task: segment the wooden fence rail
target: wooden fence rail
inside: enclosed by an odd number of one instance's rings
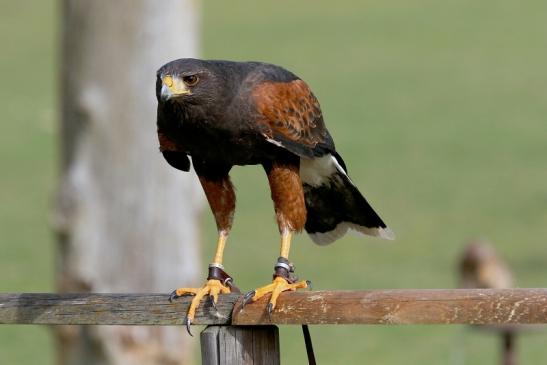
[[[241,299],[237,294],[221,295],[215,309],[208,301],[204,301],[198,310],[194,323],[204,325],[258,325],[281,324],[479,324],[484,325],[547,324],[547,289],[400,289],[396,290],[324,291],[301,291],[282,294],[271,318],[264,312],[268,297],[241,309]],[[0,294],[0,324],[46,324],[50,325],[71,324],[98,325],[183,325],[190,298],[181,298],[170,304],[165,294],[37,294]]]

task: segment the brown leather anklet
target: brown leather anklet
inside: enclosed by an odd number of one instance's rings
[[[278,257],[277,263],[274,267],[274,271],[273,278],[280,277],[286,280],[289,284],[295,283],[298,279],[294,274],[295,267],[289,260],[283,257]]]
[[[218,280],[224,285],[230,288],[231,292],[237,293],[241,292],[239,288],[235,285],[232,277],[224,271],[223,266],[219,264],[209,264],[209,270],[207,280]]]

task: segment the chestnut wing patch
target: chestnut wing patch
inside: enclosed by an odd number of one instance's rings
[[[158,136],[160,147],[160,151],[167,162],[173,167],[182,171],[188,172],[190,168],[190,161],[187,155],[179,144],[174,141],[165,134],[159,131],[158,132]]]
[[[272,143],[276,144],[302,157],[312,157],[322,155],[335,148],[333,142],[326,128],[323,119],[319,103],[305,82],[301,80],[296,80],[289,82],[264,82],[260,84],[251,92],[258,112],[260,116],[258,122],[262,130],[263,135]]]
[[[183,151],[182,147],[168,136],[162,132],[158,131],[158,139],[160,147],[160,152],[167,151]]]

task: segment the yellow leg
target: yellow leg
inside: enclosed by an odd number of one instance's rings
[[[272,283],[257,289],[247,294],[244,302],[250,301],[255,302],[266,294],[271,293],[270,301],[267,307],[268,312],[271,313],[276,306],[277,299],[282,292],[287,291],[295,291],[295,290],[308,287],[308,281],[301,281],[293,283],[289,283],[285,278],[278,276],[274,278]],[[288,260],[292,236],[292,232],[287,231],[282,233],[281,243],[280,256]]]
[[[217,303],[219,294],[227,294],[231,292],[229,287],[223,284],[220,280],[214,279],[209,279],[203,287],[199,288],[181,288],[177,289],[171,293],[170,300],[186,295],[194,295],[187,314],[186,324],[189,333],[191,334],[189,328],[190,325],[194,319],[196,310],[201,300],[204,296],[209,295],[213,300],[213,305]],[[211,265],[217,266],[222,268],[223,254],[228,235],[226,231],[221,231],[218,238],[216,251]]]
[[[224,250],[228,236],[228,233],[225,231],[220,231],[217,243],[217,246],[214,258],[212,263],[222,265],[223,257]]]
[[[288,259],[291,243],[292,236],[292,232],[288,231],[287,231],[282,234],[280,256],[284,258]]]

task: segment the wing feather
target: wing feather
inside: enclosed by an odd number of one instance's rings
[[[258,122],[264,136],[268,141],[284,148],[300,156],[309,158],[323,155],[334,150],[334,143],[325,125],[318,100],[304,81],[297,79],[289,82],[275,82],[269,81],[260,83],[252,92],[252,96],[259,114]]]

